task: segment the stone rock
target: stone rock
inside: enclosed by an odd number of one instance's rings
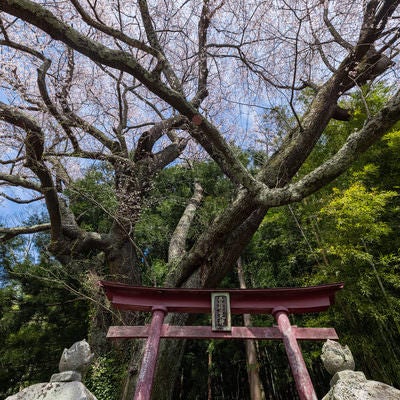
[[[328,339],[324,344],[322,350],[321,358],[326,369],[331,375],[333,375],[340,371],[347,370],[354,370],[355,366],[354,360],[351,352],[348,346],[343,346],[339,343]]]
[[[97,400],[95,396],[79,381],[73,382],[63,382],[41,383],[31,386],[14,395],[7,397],[6,400]]]
[[[80,373],[76,371],[65,371],[55,374],[53,374],[50,379],[50,382],[64,382],[81,381],[82,377]]]
[[[16,394],[8,397],[4,400],[97,400],[95,396],[87,389],[81,381],[83,375],[86,371],[94,355],[91,353],[89,345],[85,340],[73,344],[70,349],[64,349],[59,365],[60,373],[53,374],[49,383],[41,383],[30,386]]]
[[[333,387],[339,380],[346,381],[344,380],[349,380],[361,382],[366,382],[367,380],[364,373],[360,371],[344,370],[345,371],[340,371],[335,374],[332,378],[330,382],[330,386]]]
[[[390,386],[380,382],[369,380],[360,380],[358,376],[355,375],[353,380],[349,375],[346,379],[339,379],[333,386],[326,396],[321,400],[400,400],[400,391]],[[347,371],[353,374],[357,373],[353,371]]]
[[[400,400],[400,391],[386,384],[377,381],[367,380],[363,372],[359,371],[354,371],[354,360],[348,346],[343,347],[337,342],[327,340],[323,347],[321,358],[327,371],[333,375],[330,384],[331,388],[327,395],[321,400]]]
[[[73,344],[69,349],[64,349],[59,364],[59,372],[70,371],[78,371],[83,375],[86,371],[92,361],[94,356],[91,352],[89,344],[84,340],[82,340]]]

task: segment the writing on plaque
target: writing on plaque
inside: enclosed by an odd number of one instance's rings
[[[231,321],[230,300],[229,293],[212,293],[212,331],[231,331]]]

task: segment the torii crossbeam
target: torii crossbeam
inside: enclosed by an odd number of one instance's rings
[[[110,326],[107,337],[112,339],[131,338],[147,338],[147,342],[140,373],[138,378],[134,400],[150,400],[160,338],[231,339],[262,339],[283,340],[298,392],[301,400],[317,400],[315,392],[300,349],[297,340],[312,340],[339,339],[333,328],[299,328],[290,324],[288,315],[319,312],[324,311],[333,303],[336,292],[343,288],[343,283],[324,285],[302,288],[242,289],[225,289],[221,290],[136,287],[114,282],[100,281],[100,286],[104,288],[107,296],[113,306],[119,309],[152,312],[152,320],[150,325],[142,326]],[[165,315],[169,312],[188,313],[212,313],[213,326],[171,326],[163,323]],[[230,327],[230,313],[237,314],[272,314],[277,321],[278,327]]]

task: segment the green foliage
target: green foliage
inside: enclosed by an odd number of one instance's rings
[[[301,245],[304,240],[299,229],[296,225],[296,217],[288,206],[283,208],[273,209],[267,214],[246,251],[245,255],[246,263],[246,275],[250,277],[250,287],[267,287],[294,286],[298,284],[297,276],[304,264],[307,264],[307,252]],[[303,251],[294,253],[292,249],[296,247]]]
[[[87,388],[96,396],[98,400],[118,400],[120,397],[120,393],[121,389],[120,385],[126,372],[126,365],[122,363],[111,354],[106,356],[98,357],[94,362],[89,371],[85,381]]]
[[[333,280],[344,280],[346,290],[339,296],[337,304],[330,313],[330,324],[335,326],[343,340],[350,344],[359,366],[368,375],[378,380],[397,385],[400,380],[400,372],[398,365],[400,354],[396,342],[400,333],[400,321],[399,260],[398,247],[391,247],[391,253],[382,254],[382,250],[388,247],[388,242],[396,245],[397,241],[389,236],[394,227],[391,220],[385,218],[393,206],[392,201],[397,194],[393,191],[381,191],[374,189],[368,191],[362,183],[353,183],[346,191],[334,190],[330,201],[320,212],[324,240],[319,251],[325,251],[329,256],[329,264],[316,269],[310,277],[312,283],[322,283]],[[320,319],[312,321],[318,324]],[[375,363],[378,357],[380,362]]]
[[[58,371],[58,362],[64,347],[70,347],[72,343],[85,337],[87,331],[86,310],[86,304],[78,297],[67,290],[64,284],[57,280],[53,274],[54,266],[43,261],[37,265],[27,260],[18,263],[14,263],[8,272],[8,279],[6,287],[0,287],[0,398],[16,392],[21,388],[37,382],[47,382],[52,374]],[[70,278],[68,284],[75,285],[74,278]]]
[[[400,242],[397,233],[400,220],[399,208],[400,144],[400,131],[398,126],[359,159],[348,172],[322,190],[299,203],[269,211],[244,255],[245,267],[249,285],[266,287],[270,286],[315,285],[344,280],[345,288],[337,297],[336,304],[329,312],[312,316],[296,317],[293,323],[309,326],[334,326],[338,332],[341,342],[349,345],[355,357],[357,368],[364,371],[368,377],[399,386],[400,382],[400,353],[398,345],[400,334],[400,262]],[[297,179],[309,172],[336,152],[351,132],[362,127],[366,118],[376,113],[382,106],[389,91],[384,86],[378,86],[375,90],[364,86],[362,94],[354,94],[344,106],[352,109],[353,119],[349,122],[332,121],[300,172]],[[305,343],[302,348],[319,395],[326,394],[330,377],[322,370],[319,358],[320,347]],[[279,365],[279,351],[271,342],[261,345],[275,365]],[[257,317],[257,325],[262,324],[263,318]]]
[[[390,233],[391,229],[388,223],[381,220],[381,218],[389,201],[398,194],[393,191],[379,191],[375,189],[368,191],[364,185],[360,182],[355,182],[347,190],[333,189],[333,195],[329,203],[320,210],[321,217],[325,217],[326,222],[332,224],[330,233],[335,236],[331,241],[335,243],[328,249],[332,254],[337,253],[340,257],[345,257],[346,249],[351,252],[350,248],[354,248],[354,253],[367,243],[377,242]]]
[[[167,271],[168,250],[170,239],[183,212],[193,194],[194,182],[198,180],[204,191],[203,201],[195,216],[195,220],[190,229],[187,241],[189,247],[201,233],[227,204],[232,194],[232,185],[223,175],[215,163],[211,162],[196,163],[191,169],[180,165],[173,166],[160,172],[146,201],[145,207],[136,226],[134,235],[138,247],[142,249],[145,272],[144,276],[146,285],[162,284],[162,280]]]
[[[71,204],[71,209],[77,217],[78,222],[82,228],[91,231],[96,231],[102,233],[107,232],[110,228],[117,205],[113,181],[111,173],[105,165],[90,167],[84,177],[76,182],[65,193],[68,197]]]

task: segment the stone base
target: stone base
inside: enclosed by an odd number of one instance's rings
[[[16,394],[8,397],[4,400],[97,400],[96,397],[80,382],[76,381],[74,382],[63,382],[41,383],[27,387],[27,388]]]
[[[55,374],[53,374],[50,379],[50,382],[66,382],[81,381],[82,379],[82,374],[76,371],[65,371]]]
[[[329,393],[321,400],[400,400],[400,391],[391,386],[377,381],[367,380],[362,372],[346,370],[348,371],[341,371],[334,375],[331,382],[332,387]]]

